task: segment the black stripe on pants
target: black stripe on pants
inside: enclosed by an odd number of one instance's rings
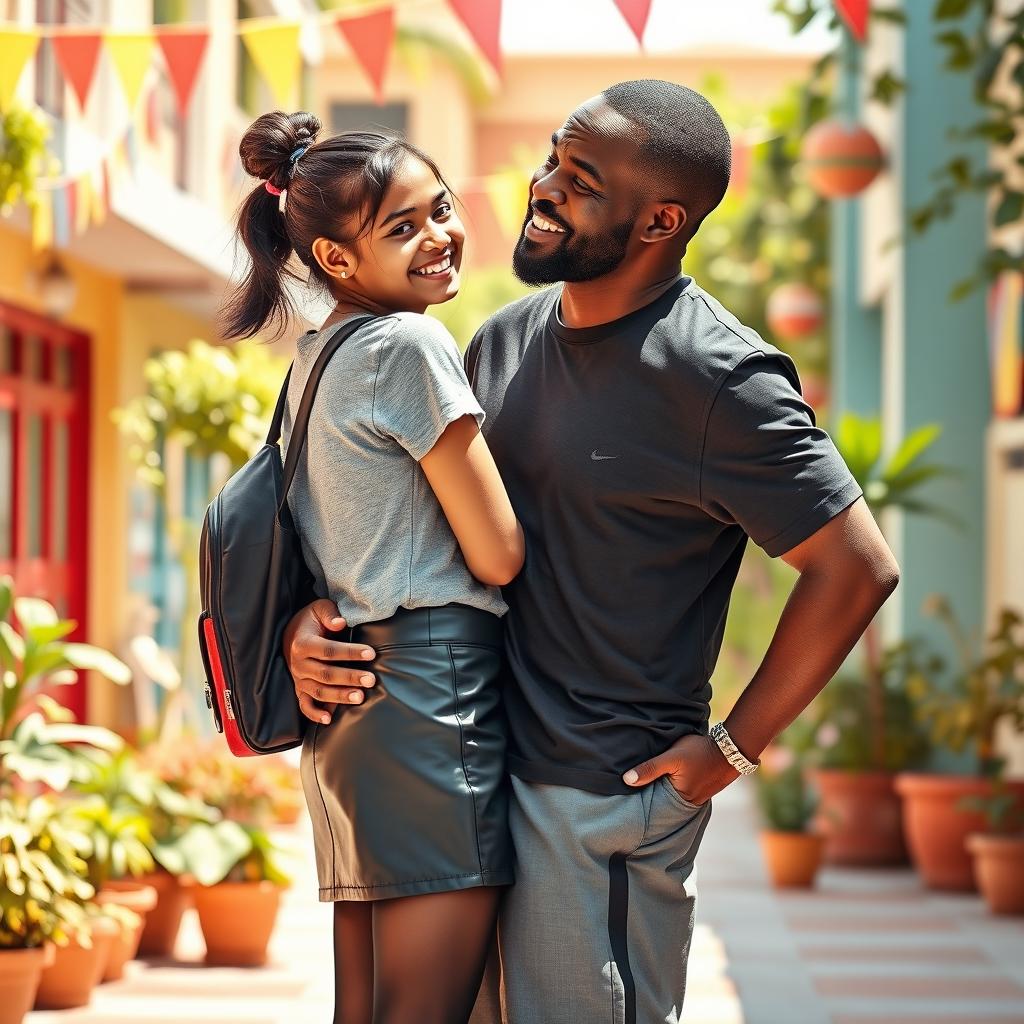
[[[629,961],[627,937],[628,905],[629,900],[627,862],[627,854],[617,853],[609,859],[608,933],[613,957],[624,989],[624,1024],[636,1024],[636,988]]]

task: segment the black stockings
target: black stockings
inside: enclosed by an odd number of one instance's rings
[[[493,936],[501,888],[479,887],[464,890],[366,902],[339,901],[334,904],[335,1012],[333,1024],[460,1024],[468,1020],[476,999]]]

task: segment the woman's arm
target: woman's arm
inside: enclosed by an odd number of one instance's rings
[[[522,567],[525,555],[523,532],[518,522],[492,456],[473,416],[467,414],[449,424],[420,464],[455,534],[468,567],[474,576],[483,583],[500,586],[511,582]]]

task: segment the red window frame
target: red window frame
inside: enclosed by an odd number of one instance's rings
[[[88,570],[90,337],[56,321],[0,301],[0,323],[12,338],[11,365],[0,369],[0,408],[11,413],[11,465],[0,465],[0,500],[10,504],[10,535],[4,548],[10,557],[0,557],[0,575],[11,575],[19,595],[43,597],[79,624],[69,639],[83,642],[87,636]],[[63,558],[54,544],[56,473],[55,449],[57,423],[66,423],[66,489]],[[84,722],[87,707],[84,676],[75,686],[59,688],[54,695]],[[30,465],[29,418],[38,416],[41,422],[41,458],[39,466]],[[29,524],[28,495],[32,484],[39,485],[39,523]],[[26,359],[28,337],[40,345],[39,372],[33,375]],[[69,384],[58,380],[59,351],[66,352]],[[31,527],[38,531],[39,551],[30,552]]]

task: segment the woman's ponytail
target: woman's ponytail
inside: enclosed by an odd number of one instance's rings
[[[238,234],[249,256],[250,264],[240,285],[221,309],[221,325],[224,335],[231,338],[250,338],[269,325],[277,334],[286,324],[292,311],[292,303],[285,287],[285,278],[296,276],[289,266],[293,246],[279,199],[280,192],[286,190],[296,168],[296,154],[313,145],[321,124],[315,116],[307,113],[287,114],[277,111],[259,117],[242,137],[239,152],[245,172],[261,180],[242,204],[238,217]]]

